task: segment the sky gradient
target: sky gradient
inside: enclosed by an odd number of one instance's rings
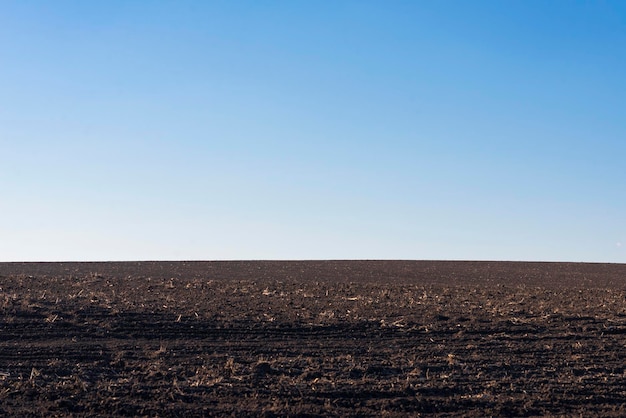
[[[407,259],[626,262],[626,1],[108,1],[104,2],[7,0],[0,2],[0,261],[292,259]]]

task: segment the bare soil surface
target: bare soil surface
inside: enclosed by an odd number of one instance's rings
[[[279,262],[232,262],[0,263],[0,416],[368,416],[626,416],[626,264],[386,261],[335,261]]]

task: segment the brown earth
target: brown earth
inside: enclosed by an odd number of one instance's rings
[[[449,416],[535,416],[539,415],[626,416],[626,264],[364,261],[250,262],[15,263],[0,263],[0,415],[27,416],[358,416],[444,415]]]

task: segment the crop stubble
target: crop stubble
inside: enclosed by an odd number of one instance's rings
[[[213,415],[399,416],[404,415],[626,415],[626,265],[546,263],[365,261],[252,262],[32,263],[0,263],[0,414],[25,416],[102,415],[204,416]]]

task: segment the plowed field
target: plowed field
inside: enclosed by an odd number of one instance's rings
[[[0,263],[0,415],[31,416],[379,416],[434,415],[457,416],[495,416],[579,415],[626,416],[626,264],[362,261],[250,262],[17,263]]]

